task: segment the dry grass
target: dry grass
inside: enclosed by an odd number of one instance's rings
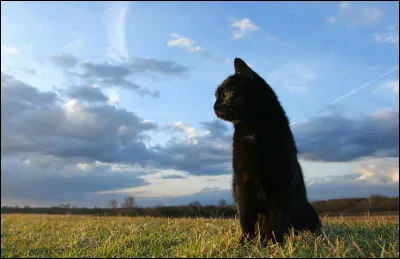
[[[284,246],[270,246],[266,248],[258,244],[253,245],[239,246],[238,241],[240,231],[238,221],[231,219],[178,219],[138,217],[57,216],[41,215],[28,215],[9,214],[1,216],[1,257],[305,257],[399,257],[399,217],[377,217],[327,218],[323,219],[324,227],[324,233],[319,236],[315,236],[308,233],[298,236],[290,236]]]

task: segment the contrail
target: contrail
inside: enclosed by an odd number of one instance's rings
[[[396,68],[391,69],[383,74],[365,83],[359,87],[354,89],[348,93],[344,95],[337,98],[329,103],[330,105],[335,103],[353,94],[359,90],[367,86],[373,82],[399,69],[399,67],[394,67]],[[291,122],[290,125],[291,126],[292,126],[297,123],[295,122]]]
[[[112,59],[119,61],[122,59],[125,59],[129,57],[129,55],[126,44],[126,35],[127,19],[130,6],[130,2],[118,1],[120,2],[115,1],[110,8],[106,9],[103,16],[103,21],[106,26],[106,32],[109,45],[108,51],[107,55]]]
[[[373,82],[399,69],[399,67],[396,67],[392,69],[377,77],[365,83],[359,87],[354,89],[348,93],[342,96],[341,96],[334,100],[329,103],[332,104],[333,104],[345,98],[346,98],[351,95],[358,91],[367,86]]]

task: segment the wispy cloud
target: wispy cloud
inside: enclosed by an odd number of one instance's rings
[[[381,43],[390,44],[394,44],[398,45],[399,43],[399,33],[394,30],[394,27],[390,27],[386,32],[378,33],[373,33],[372,36],[375,41]]]
[[[270,83],[279,86],[286,88],[298,93],[306,93],[309,89],[312,84],[316,81],[317,75],[315,69],[310,65],[302,62],[296,61],[289,61],[283,64],[282,64],[280,68],[276,68],[267,74],[267,77]]]
[[[337,17],[335,16],[329,16],[331,17],[327,17],[329,18],[327,19],[329,23],[333,24],[337,22]]]
[[[179,122],[172,123],[176,128],[184,131],[187,135],[187,141],[190,143],[196,144],[199,142],[196,140],[197,134],[195,128],[183,122],[179,121]]]
[[[19,51],[16,47],[10,46],[1,46],[1,51],[9,54],[15,54],[19,53]]]
[[[384,159],[375,159],[375,161],[362,162],[354,169],[354,173],[359,175],[355,180],[361,181],[365,181],[377,184],[394,184],[399,183],[399,174],[398,159],[390,159],[386,158]]]
[[[83,42],[83,40],[81,39],[77,39],[73,41],[69,43],[68,43],[66,47],[67,51],[71,51],[79,49]]]
[[[165,170],[157,170],[152,174],[146,175],[141,178],[146,182],[150,184],[131,188],[99,192],[103,194],[135,194],[135,197],[157,198],[160,199],[172,198],[183,197],[187,195],[192,195],[202,191],[220,189],[225,190],[230,194],[230,175],[210,176],[193,176],[178,170],[169,169]],[[204,188],[204,186],[210,186],[210,182],[206,181],[211,178],[213,181],[213,186],[220,186],[212,188],[208,187]]]
[[[125,34],[126,30],[126,22],[130,5],[130,2],[121,2],[113,3],[113,6],[105,11],[103,19],[106,27],[106,32],[109,45],[107,52],[107,55],[110,59],[118,61],[128,58],[128,51],[126,45],[126,38]]]
[[[180,47],[185,49],[190,52],[198,53],[200,55],[207,58],[211,56],[211,54],[203,48],[199,46],[197,46],[195,41],[191,39],[176,33],[170,33],[170,35],[171,39],[167,42],[168,47]]]
[[[365,6],[364,3],[356,2],[345,1],[341,1],[338,6],[338,10],[336,15],[328,17],[327,21],[332,24],[342,20],[346,22],[347,24],[353,26],[357,25],[361,25],[370,26],[375,25],[384,17],[382,10],[376,7],[370,6]]]
[[[388,196],[398,196],[399,194],[398,180],[399,176],[398,165],[398,158],[394,159],[376,159],[358,164],[352,169],[352,171],[340,176],[337,175],[312,179],[307,185],[310,199],[316,199],[320,200],[325,199],[359,197],[366,197],[377,193]]]
[[[232,29],[233,27],[232,33],[234,38],[237,39],[243,38],[248,36],[251,32],[256,31],[260,29],[260,27],[251,22],[250,19],[246,18],[244,18],[240,20],[233,20],[231,24]]]
[[[137,92],[140,96],[149,95],[157,99],[160,95],[160,91],[152,91],[148,89],[140,87],[139,85],[132,81],[132,76],[139,74],[151,76],[157,75],[176,76],[183,76],[189,69],[189,68],[171,61],[162,60],[158,60],[150,58],[140,58],[140,57],[125,59],[123,63],[113,64],[110,62],[83,62],[75,56],[67,53],[57,53],[50,57],[50,61],[56,66],[61,69],[69,79],[84,82],[88,85],[98,85],[104,88],[121,88]],[[84,72],[77,72],[73,70],[79,67]]]
[[[105,89],[105,94],[107,95],[108,99],[108,104],[113,105],[119,102],[119,98],[120,98],[118,91],[118,89],[116,88]]]
[[[196,44],[196,41],[185,36],[180,35],[176,33],[170,33],[170,40],[167,41],[167,46],[171,48],[172,47],[179,47],[187,50],[188,52],[195,53],[205,58],[213,59],[214,60],[223,63],[229,63],[230,59],[215,56],[208,51],[201,47]]]
[[[59,52],[54,55],[50,57],[50,61],[57,66],[64,68],[72,68],[76,66],[79,62],[79,59],[73,55],[67,53],[61,52]]]
[[[37,73],[35,69],[23,67],[20,67],[16,68],[8,69],[6,73],[11,73],[15,76],[16,75],[28,75],[33,76],[37,75]]]
[[[386,82],[383,86],[383,88],[390,89],[395,93],[398,95],[399,93],[399,80],[390,80]]]

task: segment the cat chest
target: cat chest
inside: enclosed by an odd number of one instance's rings
[[[257,143],[253,143],[246,140],[240,140],[234,142],[233,153],[233,165],[236,173],[243,174],[244,177],[249,174],[253,175],[260,170],[259,156],[258,147]]]

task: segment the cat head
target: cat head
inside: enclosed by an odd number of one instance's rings
[[[234,63],[235,74],[228,77],[219,85],[216,91],[216,100],[214,106],[214,111],[217,117],[230,122],[235,123],[242,121],[248,121],[256,119],[256,117],[260,108],[268,99],[274,95],[267,83],[259,76],[240,58],[235,58]]]

